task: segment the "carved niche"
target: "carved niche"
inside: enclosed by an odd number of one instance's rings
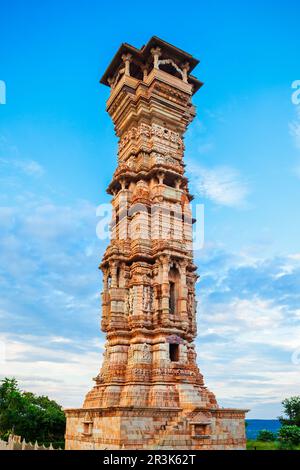
[[[131,364],[137,364],[135,363],[144,364],[150,364],[152,359],[151,354],[150,346],[146,343],[142,344],[132,344],[129,349],[128,354],[128,363]]]
[[[137,301],[137,286],[132,286],[134,287],[129,288],[128,293],[127,291],[126,299],[124,303],[125,314],[128,315],[132,315],[135,309]]]
[[[152,311],[153,301],[153,290],[151,286],[143,286],[143,310],[147,312],[151,312]]]

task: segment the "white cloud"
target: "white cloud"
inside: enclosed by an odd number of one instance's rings
[[[209,199],[216,204],[229,207],[241,207],[245,206],[246,198],[249,193],[249,188],[247,183],[243,181],[238,171],[229,167],[223,167],[207,168],[193,163],[189,165],[189,170],[191,177],[191,183],[194,187],[197,193],[202,197]]]
[[[296,148],[300,149],[300,106],[297,106],[296,109],[297,115],[296,119],[292,121],[289,125],[289,130],[294,142],[294,144],[296,147]]]
[[[198,149],[198,153],[201,154],[206,154],[210,152],[214,149],[214,144],[211,142],[207,142],[199,145]]]
[[[44,174],[44,169],[38,162],[31,160],[15,160],[14,165],[18,168],[19,168],[25,173],[29,175],[40,177]]]
[[[264,328],[271,328],[283,318],[283,308],[273,304],[271,300],[266,300],[258,298],[255,298],[250,300],[246,299],[237,299],[229,306],[231,314],[235,321],[240,321],[245,331],[249,331],[249,328],[254,328],[256,332]]]
[[[101,247],[95,233],[96,222],[95,209],[89,201],[74,201],[70,203],[58,203],[53,199],[41,197],[40,192],[30,193],[24,191],[12,192],[13,197],[3,197],[0,209],[0,314],[2,331],[11,331],[2,337],[7,360],[1,374],[17,377],[25,389],[52,397],[66,406],[80,406],[85,394],[92,385],[91,378],[97,374],[102,360],[101,347],[102,337],[98,331],[100,303],[99,292],[101,286],[97,268]],[[299,268],[299,253],[276,260],[260,260],[246,254],[234,255],[222,252],[214,253],[208,252],[200,261],[200,271],[203,275],[199,300],[200,314],[199,318],[198,361],[207,383],[224,405],[252,407],[271,403],[280,413],[280,400],[299,391],[299,367],[291,362],[291,353],[300,347],[299,304],[297,308],[297,272]],[[249,189],[235,169],[218,167],[211,169],[192,165],[192,182],[201,194],[217,204],[230,207],[244,206]],[[39,172],[33,164],[28,171]],[[23,335],[14,335],[13,331],[22,331]]]
[[[251,408],[250,418],[274,418],[281,413],[281,401],[286,397],[299,394],[300,380],[300,365],[293,360],[293,354],[300,349],[300,305],[299,282],[300,270],[298,253],[271,259],[248,259],[243,253],[239,256],[213,249],[206,253],[199,270],[203,275],[200,284],[198,328],[199,332],[197,341],[198,361],[208,387],[215,392],[222,406],[233,406]]]
[[[75,201],[73,205],[68,205],[56,204],[51,201],[39,201],[32,201],[32,204],[23,207],[22,232],[24,235],[34,237],[40,240],[47,240],[56,239],[62,236],[69,236],[73,237],[78,230],[82,230],[85,224],[90,225],[93,219],[96,227],[96,207],[86,201]]]
[[[93,328],[97,329],[99,320],[101,279],[99,274],[98,265],[101,255],[101,243],[96,236],[96,207],[87,200],[74,200],[63,203],[57,195],[53,193],[42,196],[39,189],[32,185],[29,193],[24,185],[24,174],[16,171],[14,181],[20,190],[16,191],[7,184],[6,177],[4,189],[9,189],[0,194],[0,303],[1,327],[7,331],[19,330],[25,333],[31,330],[36,335],[46,330],[52,338],[64,338],[67,331],[70,336],[82,330],[82,342],[89,337]],[[11,172],[11,165],[5,169]]]
[[[78,337],[78,348],[75,343],[72,349],[60,348],[59,344],[53,344],[53,338],[45,336],[0,334],[0,343],[5,346],[5,357],[2,361],[0,379],[6,377],[16,377],[20,384],[21,388],[42,395],[46,394],[66,407],[81,406],[85,395],[93,385],[92,380],[98,373],[102,362],[103,340],[94,338],[81,344]],[[74,343],[71,338],[64,338],[64,343]]]
[[[33,160],[20,159],[16,158],[0,158],[0,164],[2,167],[6,167],[7,169],[11,169],[14,171],[18,170],[23,173],[29,176],[41,177],[44,173],[44,169],[41,164]]]
[[[279,348],[283,351],[292,352],[300,346],[300,323],[292,326],[286,323],[287,312],[284,306],[279,306],[273,301],[256,297],[252,299],[235,299],[227,303],[212,305],[209,310],[207,304],[199,309],[205,311],[199,316],[205,324],[204,335],[209,334],[217,335],[225,341],[238,341],[244,349],[248,346],[252,348],[255,343],[269,347]]]
[[[32,159],[24,158],[21,154],[18,148],[13,144],[4,136],[0,134],[0,170],[5,176],[3,180],[4,184],[10,180],[15,181],[18,176],[23,176],[38,178],[42,177],[45,173],[44,167],[38,162]]]
[[[300,262],[300,253],[295,253],[287,256],[289,257],[287,258],[298,261]]]

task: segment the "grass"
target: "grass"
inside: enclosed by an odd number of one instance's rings
[[[247,440],[247,450],[278,450],[279,448],[279,442],[277,441],[266,442],[255,440]]]
[[[255,440],[247,440],[247,450],[280,450],[279,442],[278,441],[274,441],[266,442]],[[292,450],[300,450],[300,446],[295,446]]]

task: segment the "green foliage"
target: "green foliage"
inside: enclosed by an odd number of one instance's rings
[[[283,417],[279,417],[279,419],[282,425],[295,425],[300,427],[300,396],[296,396],[289,398],[285,399],[282,403],[285,415],[287,416],[287,418]]]
[[[258,441],[267,442],[271,442],[276,440],[276,434],[268,430],[264,430],[266,429],[259,431],[257,438]]]
[[[62,446],[64,441],[65,421],[65,416],[61,406],[46,396],[37,396],[32,393],[21,391],[15,378],[6,378],[1,381],[0,390],[0,439],[7,439],[11,432],[24,438],[28,441],[34,442],[37,440],[39,444],[49,445],[51,441]]]
[[[280,441],[265,442],[257,440],[247,440],[247,450],[258,450],[256,451],[265,450],[300,450],[300,445],[296,446],[291,444],[285,444]]]
[[[300,427],[293,425],[284,425],[280,428],[279,433],[279,440],[282,448],[290,449],[296,446],[300,445]]]
[[[279,444],[277,441],[271,442],[266,442],[255,440],[247,440],[247,450],[278,450],[279,446]]]

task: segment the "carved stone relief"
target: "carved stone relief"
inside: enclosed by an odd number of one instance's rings
[[[180,134],[157,124],[148,125],[143,123],[136,127],[132,127],[129,131],[125,132],[119,142],[119,147],[121,151],[129,142],[134,140],[142,135],[143,135],[149,138],[152,135],[171,142],[177,144],[178,144],[178,148],[182,148],[183,144]]]
[[[129,349],[128,354],[128,362],[129,364],[136,363],[142,363],[147,364],[151,363],[152,356],[151,355],[150,346],[146,343],[142,344],[132,344]]]
[[[143,310],[149,312],[152,310],[153,300],[153,290],[151,286],[143,286]]]
[[[137,303],[137,286],[133,286],[127,291],[126,298],[124,304],[124,311],[126,315],[132,315],[134,312],[135,307]]]

